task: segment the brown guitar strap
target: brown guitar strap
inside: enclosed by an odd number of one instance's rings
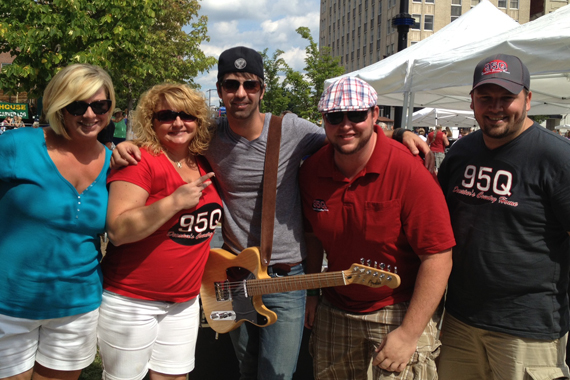
[[[270,120],[268,134],[265,157],[265,162],[263,180],[262,207],[261,236],[260,248],[261,258],[261,264],[266,267],[269,265],[272,251],[273,235],[274,229],[275,211],[277,184],[277,178],[280,146],[282,117],[272,116]]]

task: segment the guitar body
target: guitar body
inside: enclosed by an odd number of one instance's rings
[[[244,250],[237,256],[223,249],[211,249],[209,257],[204,272],[200,294],[205,315],[210,327],[218,333],[226,333],[233,330],[246,321],[258,326],[263,327],[273,324],[277,319],[276,313],[266,308],[262,301],[262,295],[249,296],[245,290],[245,282],[254,279],[271,279],[261,264],[259,250],[256,246]],[[242,282],[244,286],[238,286]]]

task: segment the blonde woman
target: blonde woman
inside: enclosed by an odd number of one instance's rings
[[[50,126],[45,128],[22,128],[6,132],[0,139],[0,227],[2,234],[0,241],[0,274],[3,284],[0,288],[0,378],[24,380],[49,378],[76,380],[82,369],[93,362],[96,352],[96,329],[102,292],[101,274],[99,264],[101,256],[99,234],[104,232],[107,203],[106,179],[108,172],[111,152],[97,141],[97,134],[108,124],[115,101],[114,89],[109,75],[99,67],[89,65],[77,64],[65,68],[52,78],[44,93],[44,109]]]
[[[213,175],[201,155],[207,148],[211,139],[209,113],[205,100],[198,92],[183,84],[166,84],[153,87],[141,97],[136,110],[133,124],[142,160],[136,165],[113,171],[109,178],[109,203],[107,221],[110,243],[103,261],[104,291],[99,323],[99,345],[104,367],[103,377],[115,380],[138,380],[143,378],[150,369],[150,379],[186,380],[186,374],[194,368],[194,357],[199,321],[199,306],[198,297],[202,276],[210,248],[209,243],[222,216],[222,203],[214,186],[210,186]]]

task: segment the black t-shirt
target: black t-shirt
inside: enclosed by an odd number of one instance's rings
[[[570,249],[570,169],[570,141],[554,134],[535,123],[514,140],[494,150],[487,149],[480,130],[457,141],[444,160],[438,176],[448,204],[457,245],[453,250],[453,269],[450,277],[446,306],[450,314],[471,326],[528,338],[553,340],[562,336],[569,330],[568,290]]]
[[[112,142],[113,134],[114,136],[115,126],[113,121],[109,121],[109,124],[104,129],[100,131],[97,137],[98,141],[104,145],[109,142]]]

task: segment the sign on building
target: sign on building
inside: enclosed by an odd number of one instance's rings
[[[25,119],[29,119],[29,111],[27,103],[8,103],[0,102],[0,118],[4,118],[8,116],[19,116]]]

